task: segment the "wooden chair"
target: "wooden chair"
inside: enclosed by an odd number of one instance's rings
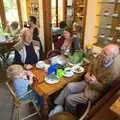
[[[57,113],[49,118],[49,120],[84,120],[89,112],[91,107],[91,103],[92,102],[88,101],[88,104],[86,109],[82,116],[79,118],[77,118],[70,113],[69,112],[65,112]]]
[[[19,98],[16,96],[12,86],[9,82],[6,82],[6,84],[8,88],[9,92],[12,97],[13,101],[13,105],[11,117],[11,120],[13,120],[14,110],[16,110],[16,113],[15,118],[16,116],[15,120],[20,120],[20,106],[23,105],[27,104],[32,103],[35,108],[36,112],[33,113],[28,115],[21,119],[22,120],[24,120],[34,116],[34,115],[39,114],[41,116],[40,112],[38,111],[40,111],[36,104],[34,100],[31,99],[27,100],[22,100],[23,97],[32,92],[32,90],[29,91],[25,94]]]

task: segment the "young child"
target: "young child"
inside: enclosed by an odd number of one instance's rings
[[[32,85],[33,81],[33,74],[29,71],[25,71],[23,67],[21,65],[13,64],[15,65],[10,65],[7,70],[7,74],[8,78],[12,80],[13,84],[13,86],[15,93],[17,97],[22,99],[23,100],[33,99],[37,102],[36,103],[38,106],[39,107],[42,102],[42,100],[40,96],[33,90],[32,89],[30,86]],[[24,95],[30,90],[32,90],[32,92],[28,93],[30,94]]]

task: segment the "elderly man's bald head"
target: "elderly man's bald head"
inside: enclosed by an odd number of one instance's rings
[[[113,44],[108,44],[110,45],[105,46],[102,51],[101,56],[101,58],[104,63],[108,63],[109,61],[113,59],[117,56],[119,55],[119,47],[117,45]]]
[[[32,38],[32,33],[30,29],[28,28],[23,28],[21,31],[20,37],[21,37],[23,41],[29,44],[30,42],[31,44]]]
[[[106,46],[103,48],[103,51],[107,53],[109,55],[117,56],[119,53],[119,49],[118,45],[114,44],[110,44]]]

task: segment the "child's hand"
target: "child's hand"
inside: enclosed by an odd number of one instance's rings
[[[30,71],[26,71],[26,74],[28,77],[33,79],[34,76],[32,72]]]
[[[26,74],[29,78],[29,83],[30,85],[33,84],[33,78],[34,76],[32,72],[30,71],[26,71]]]

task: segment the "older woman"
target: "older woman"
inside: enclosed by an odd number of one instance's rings
[[[28,64],[26,65],[30,64],[32,65],[37,63],[41,58],[42,60],[40,45],[38,41],[34,41],[32,38],[32,33],[30,29],[28,28],[24,28],[21,32],[21,39],[19,43],[18,43],[14,46],[15,48],[15,54],[14,63],[19,64]]]
[[[41,54],[42,53],[41,55],[44,57],[42,44],[40,38],[39,29],[36,23],[37,23],[37,19],[33,16],[29,16],[28,20],[28,24],[30,29],[32,33],[32,39],[39,42],[41,50]]]

